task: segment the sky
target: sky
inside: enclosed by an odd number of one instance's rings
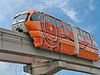
[[[100,20],[99,22],[100,18],[100,0],[0,0],[0,28],[3,28],[11,30],[12,28],[12,22],[15,15],[19,13],[33,9],[41,11],[48,14],[65,21],[72,24],[73,25],[82,29],[89,32],[94,35],[94,36],[96,39],[99,51],[99,55],[100,53],[100,46],[99,48],[100,42],[99,43],[100,39],[100,28],[99,30],[100,26]],[[20,74],[23,75],[29,75],[21,71],[24,69],[22,69],[23,65],[18,64],[14,64],[10,63],[0,62],[0,75],[20,75]],[[84,74],[76,72],[61,70],[63,71],[61,71],[54,75],[67,75],[65,74],[72,75],[87,75],[85,74]],[[15,72],[16,67],[17,65],[17,73],[20,73],[18,74],[16,74],[16,70]],[[10,66],[10,70],[9,68]]]

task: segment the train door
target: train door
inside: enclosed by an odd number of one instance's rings
[[[33,31],[36,30],[41,30],[40,20],[38,15],[37,12],[33,12],[30,18],[29,25],[29,30]]]
[[[62,26],[61,20],[56,19],[56,23],[57,33],[58,35],[57,36],[61,38],[61,34]]]
[[[44,23],[43,14],[39,12],[33,12],[32,16],[30,18],[30,24],[31,28],[30,26],[31,30],[30,32],[29,32],[32,37],[34,41],[33,42],[36,48],[37,47],[41,47],[43,43],[43,35],[41,31],[42,28],[41,27],[43,24]],[[40,34],[41,34],[41,35],[40,36]]]
[[[84,43],[88,45],[89,45],[93,44],[91,42],[93,41],[91,41],[89,33],[88,33],[84,31],[80,30],[81,34],[81,35],[84,39]]]
[[[72,29],[71,25],[63,22],[63,30],[61,31],[64,31],[60,34],[62,34],[62,38],[64,38],[68,39],[72,41],[74,41],[74,39]]]
[[[72,30],[71,25],[64,22],[63,23],[63,27],[61,31],[61,53],[72,55],[76,54],[75,53],[75,46],[73,34]]]

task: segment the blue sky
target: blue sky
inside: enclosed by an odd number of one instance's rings
[[[16,14],[32,9],[34,9],[39,10],[51,15],[67,22],[71,23],[71,24],[76,26],[89,32],[94,35],[97,41],[98,47],[99,49],[100,50],[100,46],[99,48],[100,42],[99,43],[100,39],[100,34],[99,36],[100,32],[100,24],[99,26],[100,22],[100,4],[99,6],[100,0],[0,0],[0,28],[3,28],[10,29],[11,31],[13,18]],[[17,75],[13,73],[15,73],[15,69],[13,70],[14,67],[16,67],[16,64],[5,63],[1,62],[0,65],[0,75],[2,74],[3,75],[9,75],[5,73],[5,71],[11,75]],[[87,74],[78,73],[70,71],[71,72],[63,70],[56,74],[57,75],[67,75],[65,74],[72,75],[85,75]],[[18,66],[17,71],[23,75],[28,75],[24,73],[22,71],[22,65],[18,65],[17,63]],[[10,72],[6,71],[10,68],[8,67],[12,67],[12,69],[8,71]],[[1,68],[4,67],[3,69]],[[99,52],[100,54],[100,52],[99,50]]]

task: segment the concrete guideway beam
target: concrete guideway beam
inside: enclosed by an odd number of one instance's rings
[[[13,32],[9,30],[4,29],[0,29],[0,52],[10,53],[14,53],[28,56],[35,56],[41,58],[52,60],[59,60],[71,63],[74,63],[82,65],[87,66],[93,67],[100,68],[100,57],[99,60],[95,62],[83,59],[78,58],[78,57],[68,55],[58,54],[60,53],[51,52],[46,50],[38,49],[34,48],[31,41],[29,36],[27,34],[21,33]]]
[[[37,62],[38,59],[38,63],[40,61],[48,60],[53,61],[51,60],[56,60],[55,62],[59,65],[54,66],[58,68],[59,66],[59,70],[62,69],[67,69],[81,72],[93,74],[100,74],[99,72],[100,68],[100,57],[98,61],[91,61],[83,59],[81,59],[77,57],[73,56],[65,55],[58,53],[48,51],[34,48],[31,41],[29,36],[27,34],[21,33],[13,32],[9,30],[4,29],[0,29],[0,60],[2,61],[6,61],[18,63],[23,63],[28,64],[32,63],[33,64]],[[51,70],[52,68],[53,67],[51,66],[48,66],[50,67],[48,68],[52,67],[46,71],[48,73],[50,72],[48,72],[49,70],[52,74],[53,72]],[[36,71],[36,69],[41,69],[39,68],[34,68],[33,72],[34,71]],[[54,64],[54,62],[50,62],[47,64]],[[47,69],[48,67],[45,67],[44,69]],[[63,62],[63,66],[62,64]],[[66,66],[67,64],[67,68]],[[40,60],[41,59],[43,60]],[[56,70],[55,71],[56,73]]]
[[[52,75],[59,71],[63,69],[68,70],[70,70],[80,72],[91,74],[98,75],[100,75],[100,69],[98,69],[90,67],[83,66],[74,64],[66,63],[68,62],[58,61],[46,61],[48,62],[36,63],[31,63],[33,64],[25,67],[26,68],[25,72],[31,73],[33,75]]]
[[[28,64],[29,66],[27,67],[29,67],[27,71],[31,70],[30,71],[29,73],[31,73],[32,72],[30,67],[33,67],[33,73],[44,74],[50,74],[51,75],[51,72],[52,74],[57,72],[62,69],[70,70],[75,71],[86,73],[88,73],[98,75],[100,74],[100,69],[90,67],[79,65],[69,63],[61,61],[52,61],[48,60],[50,61],[47,60],[35,57],[29,57],[20,55],[5,53],[0,53],[0,61],[12,62],[15,63]],[[31,63],[32,65],[33,66],[30,65]]]

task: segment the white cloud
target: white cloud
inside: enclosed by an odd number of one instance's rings
[[[96,7],[94,4],[94,0],[90,0],[89,5],[89,9],[93,11],[94,9],[95,11]]]
[[[55,7],[61,9],[63,13],[69,17],[71,19],[76,22],[80,22],[81,20],[78,18],[79,14],[78,12],[73,9],[75,8],[70,7],[71,3],[70,5],[70,0],[44,0],[45,2],[45,6],[46,4],[45,8],[48,8]],[[48,7],[46,7],[46,6],[47,6]]]
[[[73,9],[69,9],[61,8],[64,13],[65,14],[71,19],[77,23],[78,22],[80,22],[83,21],[78,18],[78,12],[77,12],[72,8]]]

